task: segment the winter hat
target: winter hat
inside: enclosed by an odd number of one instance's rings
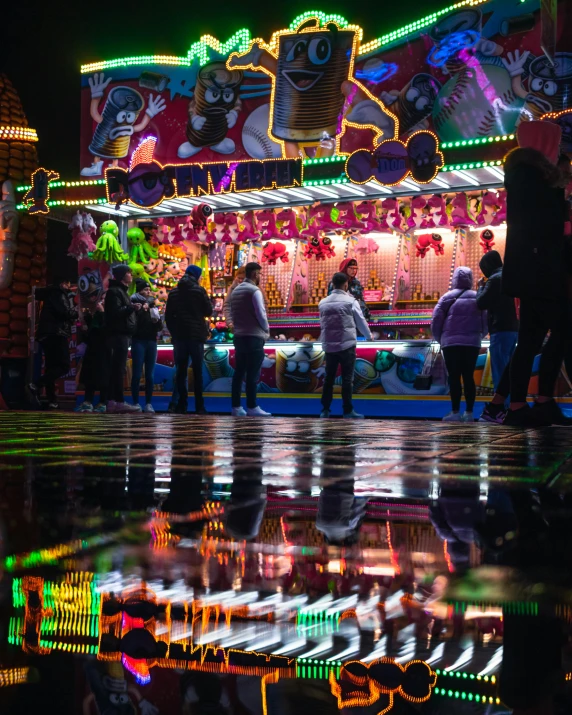
[[[139,293],[149,287],[149,285],[146,280],[139,278],[135,280],[136,291]]]
[[[517,136],[519,147],[534,149],[542,153],[552,164],[556,164],[559,156],[562,131],[561,127],[555,123],[543,121],[524,121],[519,124],[517,131]]]
[[[112,268],[113,278],[118,281],[122,281],[127,273],[132,273],[132,269],[126,264],[118,264]]]
[[[197,281],[199,280],[202,274],[202,268],[196,265],[192,264],[190,265],[189,265],[185,272],[187,276],[188,275],[194,277]]]
[[[480,261],[479,266],[484,276],[488,278],[497,270],[503,266],[502,258],[497,250],[491,250],[483,255]]]

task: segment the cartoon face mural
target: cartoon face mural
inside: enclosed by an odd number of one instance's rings
[[[273,79],[272,98],[273,110],[270,131],[272,136],[284,142],[284,156],[296,157],[303,146],[321,144],[322,155],[333,154],[337,143],[332,138],[339,140],[344,131],[344,119],[353,125],[373,127],[377,136],[395,136],[397,123],[394,116],[386,110],[385,105],[353,78],[353,64],[361,36],[361,29],[354,26],[343,28],[332,21],[321,27],[319,17],[306,18],[295,30],[275,33],[269,46],[255,41],[248,52],[232,54],[227,63],[228,68],[261,69]]]
[[[383,95],[384,100],[399,120],[400,135],[406,134],[413,129],[418,128],[421,122],[431,115],[441,84],[429,74],[421,73],[414,76],[395,97],[388,94]]]
[[[538,57],[531,62],[529,69],[530,74],[529,81],[529,91],[526,97],[525,108],[529,110],[535,119],[540,118],[543,114],[551,112],[558,112],[566,108],[569,104],[572,91],[572,53],[556,53],[553,67],[546,56]]]
[[[119,159],[127,157],[129,150],[130,140],[132,135],[145,129],[153,117],[166,108],[165,102],[159,95],[155,98],[150,93],[148,105],[142,120],[135,124],[144,106],[144,99],[140,93],[128,86],[117,86],[110,91],[104,105],[103,111],[99,113],[99,105],[106,89],[112,78],[105,80],[104,74],[100,73],[89,79],[91,94],[90,114],[97,126],[88,150],[94,155],[93,166],[82,169],[81,176],[101,175],[103,171],[103,158],[113,159],[113,165],[117,165]]]
[[[102,298],[104,287],[103,281],[99,268],[91,269],[87,269],[78,279],[78,290],[80,301],[80,306],[88,308],[92,307]]]
[[[310,347],[293,346],[276,349],[276,385],[281,392],[292,392],[307,393],[316,392],[319,382],[316,372],[323,362],[325,353],[321,350]]]
[[[235,142],[226,136],[228,129],[234,126],[242,106],[238,91],[243,78],[243,72],[236,70],[228,70],[224,62],[211,62],[201,68],[198,74],[194,95],[189,104],[189,119],[187,127],[187,141],[178,147],[178,157],[187,158],[197,153],[204,147],[210,147],[215,151],[222,154],[232,154],[235,150]]]

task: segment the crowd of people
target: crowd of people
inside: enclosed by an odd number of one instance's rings
[[[572,365],[571,315],[572,261],[565,189],[570,180],[570,160],[559,152],[561,130],[556,124],[530,121],[518,125],[518,145],[505,158],[505,185],[507,193],[507,231],[505,263],[495,249],[484,254],[479,264],[482,275],[475,288],[471,268],[460,266],[453,272],[452,289],[442,296],[434,309],[431,330],[442,351],[450,386],[451,412],[442,419],[449,422],[473,422],[476,393],[474,373],[483,338],[490,335],[490,362],[495,393],[479,419],[514,426],[572,424],[554,400],[555,384],[564,359]],[[84,354],[80,380],[86,391],[79,412],[154,412],[152,401],[158,336],[164,327],[147,281],[138,279],[132,292],[133,274],[128,264],[115,265],[105,298],[85,314]],[[370,316],[359,279],[356,259],[345,259],[329,284],[328,296],[319,303],[321,334],[325,363],[321,419],[330,417],[336,375],[341,370],[343,417],[349,419],[363,418],[353,409],[352,394],[358,335],[371,341]],[[264,357],[264,345],[270,336],[264,296],[259,286],[262,267],[256,262],[238,268],[224,305],[225,324],[234,335],[235,363],[232,384],[232,416],[270,416],[257,404],[257,389]],[[202,268],[191,264],[167,300],[164,321],[173,342],[175,377],[169,412],[188,413],[188,365],[192,364],[196,415],[206,413],[203,391],[204,346],[209,337],[208,319],[213,315],[213,303],[200,283]],[[45,355],[45,374],[28,388],[35,400],[44,388],[50,408],[57,408],[55,381],[70,370],[68,340],[78,315],[68,281],[63,279],[35,293],[43,304],[37,334]],[[534,357],[540,353],[539,392],[531,409],[526,401]],[[131,403],[125,402],[124,385],[129,349],[132,357]],[[145,405],[140,404],[140,381],[145,372]],[[246,393],[246,408],[242,404],[243,385]],[[460,410],[464,391],[465,411]],[[95,405],[95,393],[99,391],[99,403]]]

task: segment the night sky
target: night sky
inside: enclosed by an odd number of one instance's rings
[[[253,35],[268,39],[273,31],[287,27],[297,14],[310,10],[338,13],[364,28],[364,41],[368,41],[444,6],[446,2],[414,0],[393,3],[375,2],[295,0],[256,0],[252,3],[181,0],[132,2],[127,0],[113,2],[63,2],[7,0],[8,16],[3,13],[0,46],[0,69],[10,77],[21,97],[30,126],[37,130],[39,137],[38,149],[41,163],[60,172],[62,178],[77,178],[79,166],[79,150],[80,64],[142,54],[160,54],[185,55],[192,42],[207,32],[224,41],[238,29],[248,27]]]

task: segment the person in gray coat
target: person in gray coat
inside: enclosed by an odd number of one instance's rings
[[[354,411],[352,402],[353,378],[356,356],[357,331],[367,339],[372,339],[369,327],[364,317],[359,303],[348,291],[348,275],[340,272],[334,275],[332,281],[333,289],[329,296],[320,301],[319,306],[322,345],[326,356],[326,371],[322,395],[322,418],[330,418],[330,410],[333,397],[333,387],[338,367],[341,366],[342,380],[342,394],[344,418],[353,419],[364,417]]]
[[[474,372],[482,341],[488,331],[486,311],[482,311],[477,307],[476,293],[473,289],[473,274],[469,267],[458,267],[454,273],[452,281],[452,290],[442,296],[434,309],[431,327],[433,338],[440,343],[449,377],[452,411],[442,419],[446,421],[461,421],[474,422],[473,411],[476,395],[476,388],[474,380]],[[460,405],[463,386],[465,394],[466,408],[464,415],[460,415]]]

